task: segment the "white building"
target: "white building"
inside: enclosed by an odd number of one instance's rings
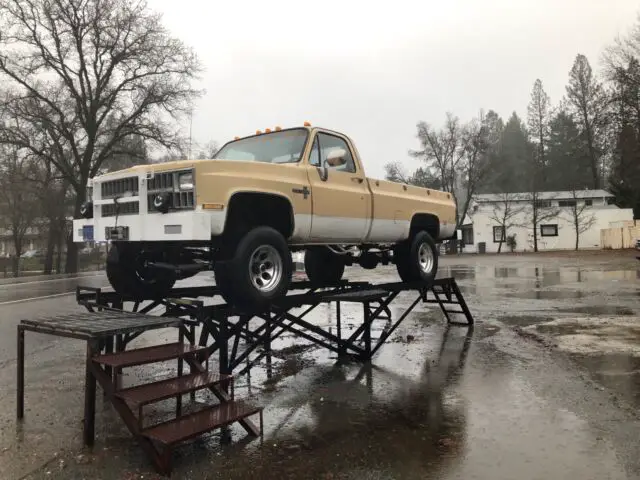
[[[579,212],[578,223],[581,232],[579,236],[579,249],[601,248],[601,230],[614,226],[620,222],[633,221],[633,209],[619,209],[613,202],[613,195],[603,190],[581,190],[574,192],[541,192],[537,194],[538,215],[537,236],[538,250],[575,249],[576,238],[575,211]],[[474,196],[462,229],[462,239],[464,243],[464,252],[478,252],[483,242],[485,252],[497,252],[502,238],[501,252],[510,251],[508,237],[515,236],[515,251],[534,251],[533,224],[533,205],[531,193],[511,193],[509,194],[484,194]]]

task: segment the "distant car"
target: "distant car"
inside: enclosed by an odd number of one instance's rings
[[[637,238],[635,244],[635,248],[638,250],[640,250],[640,238]]]

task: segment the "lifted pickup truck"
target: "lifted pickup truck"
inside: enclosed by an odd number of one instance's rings
[[[238,305],[260,307],[287,293],[292,275],[291,251],[305,251],[305,274],[316,285],[336,284],[342,277],[346,265],[357,264],[371,270],[379,264],[395,263],[399,275],[403,281],[430,281],[436,274],[439,259],[436,242],[455,237],[456,206],[450,193],[366,177],[358,152],[350,138],[338,132],[312,127],[306,121],[303,127],[268,130],[227,142],[211,160],[187,160],[139,166],[95,177],[90,182],[91,195],[81,210],[82,218],[74,220],[74,242],[111,241],[107,262],[107,277],[116,291],[139,298],[157,298],[167,294],[176,281],[212,269],[221,293],[227,302]]]

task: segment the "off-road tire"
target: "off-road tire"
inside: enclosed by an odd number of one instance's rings
[[[240,238],[231,257],[215,263],[214,270],[217,285],[224,300],[229,304],[248,309],[261,309],[286,294],[290,285],[293,268],[293,264],[290,251],[283,235],[275,229],[265,226],[260,226],[250,230]],[[271,269],[267,266],[264,271],[251,270],[252,262],[260,257],[261,252],[270,255],[263,265],[272,265],[276,270]],[[252,280],[262,281],[265,286],[262,290]],[[279,270],[271,276],[268,272]],[[271,264],[268,258],[274,258]]]
[[[437,273],[438,265],[438,250],[432,237],[426,231],[420,231],[408,239],[396,245],[394,249],[394,258],[399,276],[405,282],[429,282],[433,281]],[[421,251],[423,261],[428,258],[428,254],[430,251],[430,268],[424,269],[421,263]],[[420,249],[428,249],[427,251]]]
[[[176,279],[170,272],[164,273],[156,271],[145,270],[141,263],[141,250],[138,245],[118,242],[114,242],[110,247],[106,262],[106,274],[109,282],[116,293],[139,300],[154,299],[161,299],[166,297],[174,286]]]
[[[330,285],[339,282],[343,276],[345,268],[345,263],[342,258],[325,247],[311,247],[305,251],[304,264],[306,274],[310,282],[314,285]]]

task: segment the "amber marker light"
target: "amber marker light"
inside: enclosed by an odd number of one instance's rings
[[[281,127],[280,126],[276,126],[275,129],[275,131],[281,131]]]
[[[305,127],[307,127],[311,126],[311,123],[307,121],[305,121],[304,124]]]
[[[261,130],[256,130],[256,135],[258,135],[262,134]]]
[[[241,138],[239,136],[235,136],[234,139],[234,140],[238,140]]]
[[[223,210],[224,206],[223,204],[215,203],[205,203],[201,205],[204,210]]]
[[[265,133],[271,133],[271,129],[267,128],[265,129]]]

